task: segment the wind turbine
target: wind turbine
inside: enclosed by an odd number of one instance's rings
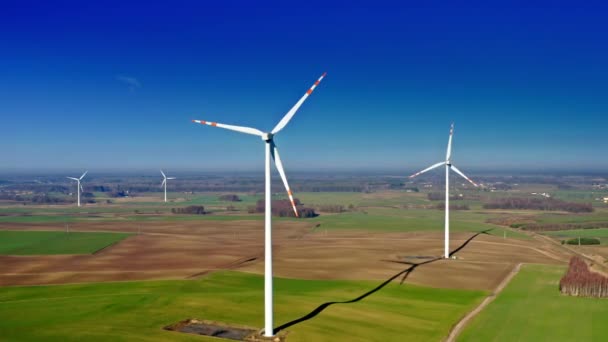
[[[273,327],[273,286],[272,263],[272,239],[271,216],[271,173],[270,158],[272,158],[283,182],[296,217],[300,217],[299,216],[284,170],[276,145],[273,137],[285,127],[303,103],[327,74],[325,72],[284,116],[275,127],[271,131],[266,133],[254,128],[229,125],[199,120],[193,120],[193,122],[258,136],[265,142],[265,250],[265,316],[264,335],[271,338],[274,334]]]
[[[444,256],[446,259],[449,258],[449,173],[450,169],[452,170],[464,178],[473,185],[477,187],[478,185],[470,179],[451,163],[451,147],[454,129],[454,124],[452,123],[450,130],[446,156],[446,160],[433,165],[419,172],[408,177],[413,178],[419,175],[443,165],[445,165],[445,219]]]
[[[88,171],[85,171],[80,178],[68,177],[66,177],[66,178],[77,181],[77,189],[78,207],[80,207],[81,206],[80,201],[80,193],[83,192],[83,188],[81,184],[81,180],[84,178]]]
[[[162,170],[160,170],[161,173],[163,177],[163,182],[162,180],[161,186],[164,186],[164,202],[167,202],[167,180],[172,180],[177,178],[175,177],[166,177],[166,176]]]

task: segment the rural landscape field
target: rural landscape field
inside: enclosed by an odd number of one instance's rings
[[[0,342],[90,341],[399,342],[603,342],[608,341],[608,186],[608,82],[608,3],[572,1],[281,1],[85,1],[0,1]]]
[[[551,331],[556,339],[576,340],[582,332],[567,325],[579,325],[589,339],[597,340],[606,335],[600,318],[608,313],[608,305],[601,300],[560,295],[558,283],[573,255],[585,259],[596,273],[608,273],[608,206],[602,199],[608,196],[607,179],[596,176],[566,177],[521,176],[516,180],[479,176],[480,189],[459,182],[453,189],[459,210],[452,210],[451,259],[442,259],[443,213],[435,192],[442,187],[431,177],[412,182],[398,176],[365,176],[327,180],[310,175],[295,176],[293,184],[306,184],[294,190],[299,206],[314,213],[304,219],[276,216],[273,229],[276,331],[285,331],[288,341],[335,340],[399,340],[404,337],[419,341],[458,340],[540,340]],[[254,328],[261,326],[263,294],[263,216],[256,212],[261,181],[232,187],[234,177],[180,177],[180,187],[201,190],[168,192],[168,203],[162,202],[162,192],[147,185],[156,184],[158,176],[135,176],[122,180],[114,176],[92,176],[84,186],[85,205],[74,208],[71,184],[51,177],[5,177],[0,220],[0,327],[7,340],[203,340],[207,338],[163,329],[188,318]],[[583,213],[554,208],[543,210],[524,208],[486,209],[496,204],[540,199],[547,205],[588,204]],[[549,312],[559,313],[550,327],[534,318]],[[506,321],[521,327],[497,333]],[[285,196],[278,192],[274,201],[280,203]]]

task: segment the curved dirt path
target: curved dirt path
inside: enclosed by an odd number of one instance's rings
[[[476,308],[471,311],[460,320],[451,330],[448,336],[445,340],[447,342],[455,342],[457,337],[471,319],[475,317],[482,310],[497,297],[497,296],[506,286],[519,271],[521,267],[522,263],[518,263],[513,269],[501,282],[492,293],[489,294]]]

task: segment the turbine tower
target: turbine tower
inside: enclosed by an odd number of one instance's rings
[[[88,171],[85,171],[81,176],[80,178],[68,177],[66,177],[66,178],[77,181],[77,189],[78,207],[82,206],[81,205],[80,200],[80,193],[84,191],[83,190],[81,183],[81,180],[84,178]]]
[[[200,120],[193,120],[193,122],[226,129],[248,134],[259,136],[265,142],[265,251],[265,295],[264,299],[265,303],[265,316],[264,335],[271,338],[274,334],[273,327],[273,286],[272,263],[272,239],[271,216],[271,173],[270,158],[272,158],[283,182],[296,217],[300,217],[299,216],[284,170],[277,147],[274,141],[274,136],[285,127],[303,103],[327,74],[325,72],[311,87],[293,107],[289,110],[271,132],[263,132],[257,129],[247,127],[228,125]]]
[[[164,186],[164,201],[166,204],[167,200],[167,180],[172,180],[177,178],[175,177],[166,177],[165,173],[161,170],[160,171],[163,177],[163,182],[162,180],[161,186]]]
[[[445,217],[444,256],[446,259],[449,258],[449,173],[450,169],[452,170],[464,178],[473,185],[477,187],[478,185],[470,179],[451,163],[451,147],[454,129],[454,124],[452,123],[450,130],[446,156],[446,160],[433,165],[419,172],[408,177],[413,178],[419,175],[443,165],[445,165]]]

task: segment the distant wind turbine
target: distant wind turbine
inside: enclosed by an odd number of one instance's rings
[[[163,182],[162,180],[161,186],[164,186],[164,202],[167,202],[167,180],[172,180],[177,178],[175,177],[166,177],[165,173],[161,170],[160,171],[163,177]]]
[[[464,178],[473,185],[476,187],[479,186],[475,183],[451,163],[451,148],[452,140],[454,129],[454,124],[452,123],[450,130],[446,156],[446,160],[439,163],[433,165],[419,172],[408,177],[413,178],[419,175],[443,165],[445,165],[445,221],[444,252],[444,256],[446,259],[449,258],[449,170],[451,169],[458,174]]]
[[[81,184],[81,180],[84,178],[88,171],[85,171],[80,178],[68,177],[66,177],[66,178],[77,181],[77,189],[78,207],[82,206],[81,205],[80,200],[80,193],[83,192],[83,188]]]
[[[272,239],[271,216],[271,173],[270,158],[272,157],[285,187],[296,217],[300,217],[299,216],[284,170],[274,139],[274,135],[281,131],[288,123],[303,103],[327,74],[325,72],[289,111],[284,116],[271,132],[266,133],[254,128],[221,124],[219,123],[200,120],[193,120],[193,122],[258,136],[265,142],[265,315],[264,336],[269,337],[274,336],[273,325],[273,287],[272,264]]]

